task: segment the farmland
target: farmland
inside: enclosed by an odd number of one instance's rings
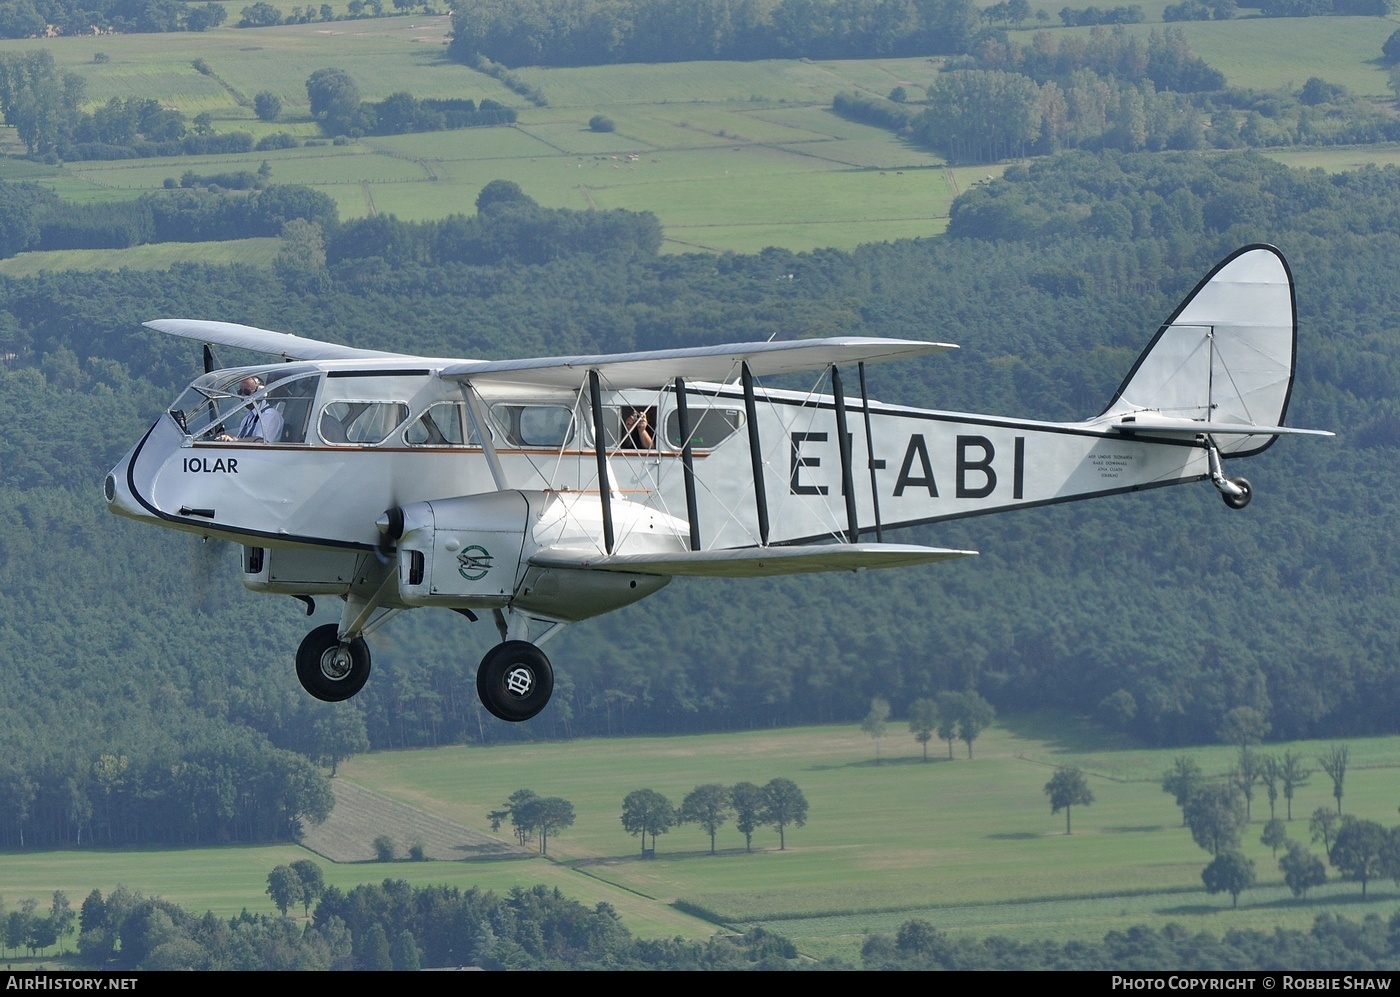
[[[341,888],[391,877],[419,885],[440,883],[496,889],[544,882],[589,904],[604,900],[618,908],[631,932],[643,937],[703,937],[720,927],[763,926],[792,938],[804,953],[856,960],[865,933],[894,930],[909,917],[924,917],[952,934],[1047,939],[1095,938],[1130,924],[1183,923],[1191,932],[1282,926],[1305,929],[1325,910],[1355,919],[1370,911],[1389,916],[1398,895],[1390,882],[1373,882],[1363,904],[1356,883],[1330,883],[1299,902],[1284,887],[1274,859],[1258,839],[1269,806],[1260,789],[1243,849],[1256,863],[1260,885],[1241,896],[1239,910],[1203,891],[1199,874],[1209,857],[1193,843],[1159,777],[1179,751],[1134,749],[1086,724],[1030,715],[1000,722],[975,743],[972,761],[958,742],[953,762],[936,740],[926,764],[903,724],[891,723],[877,767],[872,742],[853,725],[705,736],[606,740],[378,753],[345,764],[339,778],[481,835],[491,835],[488,814],[520,787],[572,800],[577,824],[551,838],[548,857],[511,852],[509,826],[497,834],[504,853],[460,861],[332,863],[311,854]],[[219,915],[267,908],[265,873],[274,866],[310,854],[292,845],[164,851],[76,851],[7,856],[3,895],[8,903],[62,889],[77,896],[120,884]],[[683,825],[660,837],[655,859],[645,859],[617,821],[622,798],[633,789],[651,787],[678,804],[689,790],[705,782],[767,781],[780,775],[795,780],[812,806],[807,826],[788,829],[785,852],[770,828],[755,832],[753,855],[732,825],[721,830],[713,858],[700,828]],[[1353,740],[1343,808],[1350,814],[1392,824],[1400,738]],[[1073,835],[1064,835],[1064,815],[1051,815],[1042,787],[1056,766],[1068,763],[1088,771],[1096,801],[1073,812]],[[380,834],[412,839],[392,808],[359,807],[335,816],[365,840]],[[1290,837],[1308,843],[1307,817],[1315,808],[1335,806],[1328,778],[1317,772],[1295,801]],[[1216,747],[1189,751],[1208,773],[1221,774],[1233,763],[1232,749]],[[1312,764],[1327,744],[1268,745],[1269,751],[1295,750]]]

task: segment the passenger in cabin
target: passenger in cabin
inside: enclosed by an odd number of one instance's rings
[[[254,441],[274,443],[280,440],[283,427],[283,417],[276,409],[267,405],[263,398],[246,403],[247,414],[243,418],[236,433],[232,435],[226,433],[217,437],[217,441],[226,442]],[[259,377],[251,375],[239,383],[238,394],[244,397],[250,397],[263,387],[263,382]]]
[[[624,434],[622,445],[623,449],[646,450],[654,449],[655,442],[654,435],[649,422],[648,409],[637,407],[623,409],[623,424]]]

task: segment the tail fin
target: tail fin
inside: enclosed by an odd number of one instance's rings
[[[1261,430],[1281,428],[1290,397],[1294,371],[1297,326],[1293,279],[1281,252],[1268,245],[1249,245],[1238,250],[1215,267],[1190,294],[1147,346],[1101,417],[1144,423],[1189,421],[1219,424],[1229,436],[1218,441],[1222,454],[1242,456],[1262,451],[1272,443],[1276,434],[1246,435],[1239,428],[1258,426]]]

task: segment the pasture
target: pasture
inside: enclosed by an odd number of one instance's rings
[[[944,743],[932,742],[927,764],[903,722],[891,722],[876,766],[874,742],[854,725],[698,736],[614,739],[378,753],[344,763],[338,777],[481,834],[491,834],[488,815],[521,787],[573,801],[578,821],[549,840],[549,855],[457,861],[332,863],[316,856],[330,882],[343,887],[390,878],[496,889],[545,882],[588,904],[605,900],[619,909],[629,929],[640,936],[701,938],[722,926],[761,925],[791,937],[805,954],[856,959],[866,932],[892,931],[910,917],[924,917],[950,933],[1058,939],[1095,938],[1130,924],[1182,923],[1192,932],[1282,926],[1304,929],[1324,910],[1356,919],[1373,912],[1389,917],[1400,895],[1390,881],[1371,883],[1364,903],[1357,884],[1329,882],[1301,902],[1290,896],[1269,849],[1258,841],[1269,806],[1260,787],[1243,850],[1255,860],[1260,885],[1240,896],[1240,910],[1230,910],[1230,897],[1206,895],[1199,876],[1210,857],[1193,843],[1159,778],[1176,754],[1190,754],[1211,775],[1227,771],[1235,752],[1219,746],[1184,751],[1128,747],[1086,724],[1033,716],[1005,718],[976,741],[972,761],[959,741],[949,762]],[[275,865],[309,853],[293,845],[117,852],[79,850],[5,856],[0,891],[8,905],[61,888],[76,902],[95,886],[106,892],[118,883],[226,917],[241,909],[270,910],[265,875]],[[772,828],[755,831],[751,855],[732,823],[719,832],[715,856],[702,829],[685,824],[661,836],[653,859],[620,826],[621,799],[634,789],[653,788],[678,805],[700,783],[767,782],[779,775],[796,781],[811,805],[807,826],[788,828],[786,851]],[[1343,811],[1393,825],[1400,769],[1400,738],[1352,740]],[[1072,811],[1073,835],[1065,835],[1064,814],[1052,815],[1042,788],[1056,765],[1079,764],[1089,775],[1096,802]],[[1317,771],[1295,799],[1289,837],[1308,844],[1307,817],[1318,807],[1335,807],[1329,778]],[[372,810],[333,817],[353,822],[362,836],[388,834],[406,842],[412,832]],[[1262,748],[1297,751],[1314,766],[1327,743],[1311,742]]]
[[[476,194],[490,180],[509,177],[548,207],[652,210],[663,222],[669,251],[756,251],[772,244],[800,250],[941,233],[957,186],[989,172],[974,169],[959,181],[939,157],[875,128],[844,121],[826,109],[838,90],[861,90],[883,96],[897,85],[927,85],[938,65],[927,59],[813,63],[806,60],[521,70],[520,77],[544,91],[550,106],[536,108],[492,78],[445,59],[448,18],[419,16],[203,33],[0,42],[0,52],[25,52],[41,45],[53,54],[61,70],[84,76],[90,108],[114,98],[151,97],[192,117],[207,111],[219,131],[247,130],[257,138],[281,130],[305,140],[320,134],[310,116],[304,81],[316,69],[335,66],[351,74],[365,99],[378,100],[405,88],[418,97],[491,98],[518,109],[516,126],[362,139],[346,144],[223,156],[70,163],[29,176],[75,202],[133,198],[190,169],[201,174],[271,165],[274,182],[309,184],[333,197],[346,220],[382,212],[420,221],[473,210]],[[251,108],[252,96],[266,89],[281,97],[284,112],[276,123],[258,122]],[[597,113],[613,119],[615,132],[592,132],[586,124]],[[195,252],[191,258],[221,260],[224,251]],[[193,68],[196,59],[208,65],[207,76]],[[67,265],[57,258],[30,267]]]

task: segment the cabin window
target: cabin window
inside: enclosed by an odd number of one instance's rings
[[[474,425],[465,419],[462,404],[457,402],[441,402],[433,405],[404,431],[404,442],[411,446],[481,446]]]
[[[305,443],[314,398],[320,382],[319,374],[296,378],[286,378],[270,382],[265,396],[267,403],[281,414],[283,421],[283,428],[278,443]]]
[[[742,411],[720,408],[700,408],[692,407],[688,410],[691,426],[690,442],[693,449],[703,450],[712,449],[737,431],[744,424]],[[671,448],[681,450],[685,442],[681,435],[679,413],[673,410],[667,415],[665,438]]]
[[[337,401],[326,405],[322,412],[319,425],[320,436],[327,444],[375,445],[383,441],[408,417],[408,405],[397,402],[371,402]]]
[[[547,447],[556,448],[565,446],[573,440],[575,432],[572,408],[561,405],[534,405],[500,404],[492,407],[491,412],[501,429],[508,444],[521,447]]]

